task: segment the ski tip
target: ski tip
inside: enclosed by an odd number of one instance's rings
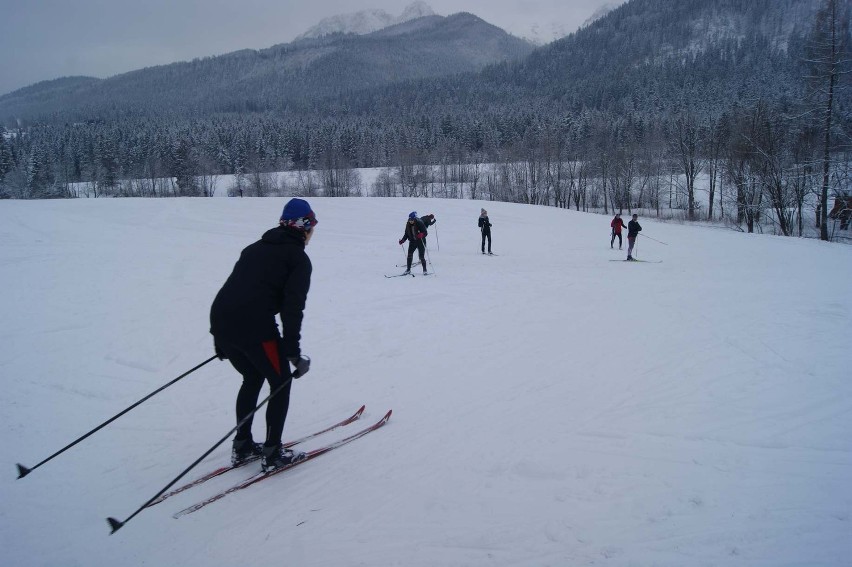
[[[341,424],[346,425],[358,420],[359,420],[365,410],[366,405],[364,404],[351,416]]]
[[[108,517],[107,521],[111,528],[111,535],[117,531],[122,527],[123,527],[124,523],[112,517]]]
[[[387,422],[390,418],[392,413],[392,410],[388,410],[388,411],[382,419],[381,421],[383,422]]]
[[[24,477],[30,473],[32,469],[26,467],[19,463],[17,463],[16,466],[18,470],[18,476],[17,478],[19,479]]]

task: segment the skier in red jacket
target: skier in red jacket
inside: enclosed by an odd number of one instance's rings
[[[612,233],[611,244],[611,248],[613,248],[613,244],[616,237],[618,237],[619,243],[619,249],[622,249],[622,238],[621,234],[622,228],[627,228],[623,221],[621,217],[621,213],[616,213],[615,217],[611,222]]]

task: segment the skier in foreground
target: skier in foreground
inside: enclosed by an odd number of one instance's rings
[[[427,233],[427,228],[423,221],[417,217],[417,213],[413,210],[409,215],[404,230],[404,235],[399,241],[400,246],[408,239],[409,245],[407,255],[407,266],[406,271],[402,274],[410,274],[414,251],[417,250],[424,275],[428,272],[425,257],[425,240]]]
[[[250,458],[260,456],[263,471],[268,472],[306,458],[305,454],[282,448],[281,440],[289,405],[292,379],[302,377],[310,368],[310,359],[300,354],[300,335],[304,309],[313,267],[304,249],[314,234],[317,219],[309,204],[301,199],[293,198],[285,205],[278,226],[265,232],[261,239],[243,250],[228,279],[218,293],[212,305],[210,317],[215,349],[220,359],[228,359],[244,379],[236,400],[236,417],[238,423],[255,409],[264,380],[269,383],[271,392],[281,389],[269,400],[266,412],[266,438],[264,444],[255,443],[252,437],[252,417],[237,430],[233,443],[232,464],[238,465]],[[275,318],[276,313],[280,316],[283,336],[279,332]]]
[[[492,254],[491,247],[491,224],[486,210],[482,207],[480,216],[478,220],[478,226],[480,227],[482,236],[481,247],[482,254],[486,254],[485,248],[486,238],[488,242],[488,255]]]
[[[633,213],[632,220],[628,222],[628,235],[627,237],[629,246],[628,249],[628,255],[626,260],[634,260],[632,253],[636,239],[639,232],[643,229],[637,221],[638,215]]]

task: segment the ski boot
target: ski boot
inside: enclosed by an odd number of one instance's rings
[[[264,473],[268,473],[281,468],[289,466],[305,459],[306,453],[298,451],[294,451],[279,444],[279,445],[271,447],[263,446],[263,455],[261,459],[261,467]]]
[[[262,456],[262,444],[253,442],[251,439],[245,440],[239,440],[235,439],[233,442],[231,460],[232,466],[236,467],[258,458]]]

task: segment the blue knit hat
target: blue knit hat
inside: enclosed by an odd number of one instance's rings
[[[284,207],[279,223],[282,226],[286,226],[307,231],[317,224],[318,220],[307,201],[299,198],[292,198]]]
[[[413,211],[409,213],[408,218],[410,219],[414,219],[418,216],[417,215],[416,211]]]

